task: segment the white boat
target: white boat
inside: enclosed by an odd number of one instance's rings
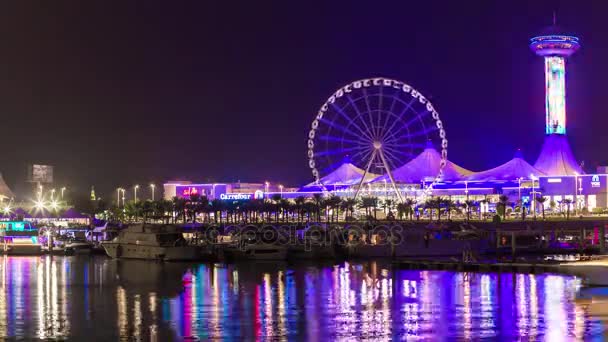
[[[110,241],[105,241],[101,243],[107,255],[113,258],[136,259],[163,260],[167,261],[190,260],[196,260],[200,258],[199,248],[196,246],[192,246],[187,243],[178,227],[171,225],[145,224],[136,224],[120,231],[117,237]]]
[[[66,241],[64,245],[64,250],[65,254],[90,254],[93,249],[93,244],[85,240],[79,239],[71,239]]]

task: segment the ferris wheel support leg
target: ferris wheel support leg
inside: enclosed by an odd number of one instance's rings
[[[355,199],[357,198],[359,191],[360,193],[361,188],[366,176],[368,173],[373,161],[374,161],[376,154],[376,152],[378,151],[374,150],[367,165],[367,166],[361,179],[355,193],[354,198]]]
[[[379,154],[385,169],[386,170],[394,190],[396,194],[399,201],[399,202],[403,202],[403,199],[400,192],[399,192],[395,181],[391,171],[383,153],[381,149],[379,149],[378,152]]]

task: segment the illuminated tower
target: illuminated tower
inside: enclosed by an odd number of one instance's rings
[[[544,57],[545,77],[546,137],[539,157],[534,166],[542,172],[548,175],[568,175],[583,174],[581,167],[577,164],[566,137],[565,59],[581,48],[578,37],[565,34],[556,26],[554,17],[554,25],[545,30],[542,34],[531,39],[530,48],[538,55]]]

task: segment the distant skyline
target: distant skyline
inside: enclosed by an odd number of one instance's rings
[[[431,98],[444,123],[449,141],[449,160],[476,172],[508,161],[519,147],[528,161],[535,161],[543,141],[545,118],[543,61],[528,49],[529,39],[551,24],[556,10],[558,25],[581,38],[582,48],[567,61],[567,111],[568,137],[576,158],[590,170],[608,161],[601,146],[608,146],[608,136],[603,131],[608,119],[604,113],[604,80],[608,78],[608,37],[603,34],[608,3],[593,1],[477,1],[459,2],[292,2],[216,4],[197,2],[169,6],[117,1],[90,3],[68,1],[49,3],[19,2],[0,5],[0,22],[4,37],[0,52],[0,112],[4,118],[1,171],[9,186],[18,190],[25,180],[27,163],[53,164],[58,187],[64,184],[85,192],[92,186],[106,198],[118,186],[161,184],[166,180],[276,182],[296,187],[312,180],[306,157],[306,135],[319,106],[340,86],[359,78],[383,76],[407,82]]]

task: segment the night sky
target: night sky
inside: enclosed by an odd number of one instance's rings
[[[527,46],[530,37],[551,23],[553,9],[557,10],[558,24],[581,37],[582,48],[567,63],[567,129],[574,153],[589,169],[608,162],[603,146],[608,146],[605,85],[608,74],[607,2],[599,1],[476,1],[322,1],[293,1],[177,2],[165,7],[148,1],[23,1],[3,2],[0,8],[0,112],[2,116],[2,155],[0,169],[9,185],[18,189],[25,179],[28,162],[54,164],[57,184],[86,191],[93,185],[104,195],[116,188],[183,178],[198,181],[271,181],[296,186],[312,180],[306,157],[306,135],[318,108],[337,88],[356,79],[378,76],[392,77],[411,84],[432,100],[444,122],[450,144],[449,159],[473,171],[493,167],[510,159],[517,147],[531,163],[536,159],[544,137],[544,86],[543,63]]]

